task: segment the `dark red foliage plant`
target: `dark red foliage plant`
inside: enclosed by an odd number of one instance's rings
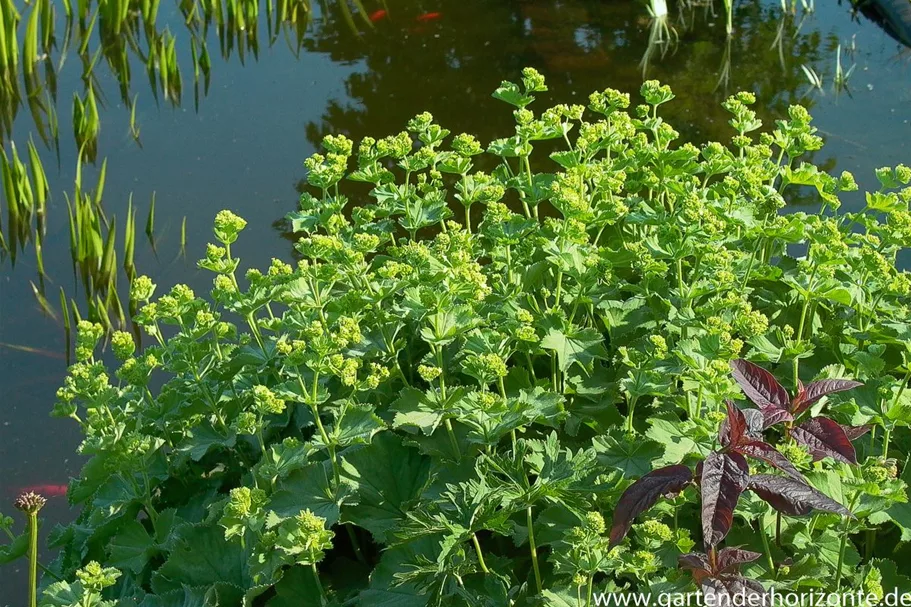
[[[764,592],[760,583],[744,577],[739,571],[740,565],[760,558],[758,553],[731,547],[718,548],[732,527],[735,510],[743,491],[752,491],[782,515],[802,516],[816,509],[851,517],[848,509],[810,485],[794,465],[772,445],[765,441],[762,433],[782,423],[785,436],[806,446],[816,461],[827,456],[844,463],[856,464],[856,455],[851,441],[864,433],[866,429],[845,427],[826,417],[811,417],[799,423],[798,418],[823,397],[860,386],[859,382],[841,379],[819,380],[806,385],[799,383],[797,394],[792,397],[769,371],[745,360],[732,361],[733,376],[747,397],[758,408],[742,410],[730,401],[726,401],[727,415],[719,427],[718,447],[696,466],[695,473],[682,463],[657,469],[643,476],[626,489],[615,508],[610,535],[611,547],[619,544],[627,534],[635,518],[655,505],[661,497],[673,497],[694,483],[698,486],[701,500],[701,519],[705,552],[680,555],[680,566],[690,571],[704,594],[747,594]],[[784,474],[750,474],[747,458],[763,461]]]

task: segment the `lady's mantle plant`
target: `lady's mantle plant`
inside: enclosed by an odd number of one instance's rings
[[[877,170],[880,187],[858,212],[841,212],[840,196],[857,188],[849,173],[833,178],[802,159],[822,146],[805,109],[795,106],[771,131],[762,131],[748,92],[725,101],[734,135],[730,143],[682,144],[658,111],[674,94],[653,81],[642,85],[642,106],[613,89],[593,94],[588,105],[530,109],[545,80],[529,68],[519,84],[504,82],[493,95],[514,107],[515,132],[484,147],[470,135],[453,136],[424,113],[397,135],[353,143],[340,135],[325,138],[325,151],[306,160],[311,187],[288,224],[300,236],[298,261],[242,273],[232,248],[246,221],[225,210],[215,218],[215,239],[199,266],[215,273],[211,298],[179,285],[157,299],[149,278],[133,282],[138,324],[155,342],[138,353],[125,333],[110,341],[121,364],[111,372],[93,353],[101,332],[83,325],[77,355],[54,411],[81,424],[88,463],[68,491],[80,517],[53,534],[57,573],[71,584],[91,560],[121,571],[108,587],[96,585],[106,601],[149,607],[180,605],[590,605],[595,591],[689,589],[692,583],[760,590],[850,587],[878,591],[910,584],[889,558],[903,558],[911,531],[902,472],[911,418],[909,276],[896,268],[897,256],[911,244],[911,168]],[[623,497],[660,475],[674,478],[659,488],[678,495],[648,511]],[[782,211],[790,199],[815,203],[815,213]],[[63,604],[49,591],[44,604]]]

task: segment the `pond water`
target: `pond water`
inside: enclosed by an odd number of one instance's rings
[[[502,79],[517,79],[522,66],[534,66],[546,75],[550,88],[542,103],[584,103],[590,91],[611,87],[635,93],[645,76],[671,84],[677,96],[663,114],[689,140],[728,139],[731,134],[719,102],[737,89],[756,92],[758,113],[767,126],[785,115],[790,103],[809,105],[827,145],[814,159],[831,171],[852,170],[863,188],[872,186],[874,167],[911,161],[911,53],[867,18],[853,13],[849,2],[820,0],[814,13],[783,14],[779,0],[735,1],[734,34],[727,38],[722,6],[671,4],[667,31],[653,29],[646,6],[633,0],[364,0],[363,14],[354,7],[351,21],[334,0],[314,6],[298,50],[294,32],[283,32],[271,46],[261,19],[258,54],[222,53],[214,28],[207,37],[211,61],[210,85],[195,104],[189,30],[177,3],[163,2],[158,21],[173,34],[184,86],[180,105],[153,97],[140,58],[132,57],[133,76],[127,100],[137,95],[135,114],[141,147],[130,134],[130,105],[122,101],[117,81],[102,59],[94,71],[96,95],[104,100],[96,163],[84,166],[83,181],[93,185],[103,158],[108,158],[103,203],[107,215],[123,220],[131,194],[137,213],[136,268],[165,290],[182,281],[199,291],[208,289],[211,274],[196,270],[218,209],[232,209],[250,222],[237,247],[243,267],[266,265],[271,257],[291,258],[292,246],[281,218],[296,206],[304,172],[301,161],[316,150],[324,133],[343,133],[354,139],[399,132],[409,118],[426,109],[451,132],[473,132],[484,142],[511,132],[513,120],[507,108],[489,95]],[[80,60],[70,55],[58,74],[59,152],[34,136],[51,187],[43,252],[46,279],[40,280],[33,246],[0,261],[0,511],[13,515],[11,501],[23,486],[64,484],[79,470],[78,431],[73,421],[48,418],[66,367],[66,344],[58,302],[60,288],[85,311],[85,290],[72,268],[65,192],[73,192],[77,152],[70,119],[72,93],[85,94]],[[0,577],[0,606],[24,603],[22,571],[5,570]],[[21,109],[3,143],[14,141],[21,153],[35,128],[30,112]],[[63,497],[54,497],[44,511],[50,523],[72,516]],[[856,63],[845,91],[833,86],[838,46],[845,71]],[[153,192],[156,206],[152,245],[142,232]],[[32,291],[42,285],[57,319],[45,312]],[[822,89],[813,89],[802,66],[812,69],[823,81]],[[181,254],[181,231],[186,221],[186,252]],[[128,281],[118,269],[121,297]]]

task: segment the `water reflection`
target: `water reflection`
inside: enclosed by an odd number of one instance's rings
[[[315,148],[325,133],[342,132],[356,139],[399,132],[410,118],[426,108],[455,133],[471,131],[486,143],[513,130],[513,118],[489,95],[499,82],[531,64],[546,74],[552,90],[537,103],[584,102],[588,93],[608,86],[635,93],[644,76],[670,83],[678,96],[663,113],[689,140],[728,139],[732,133],[719,101],[740,88],[757,92],[759,117],[769,126],[795,101],[814,106],[817,118],[840,136],[817,162],[828,168],[857,168],[860,181],[872,165],[895,164],[906,155],[907,126],[888,112],[911,103],[910,79],[891,60],[895,45],[870,28],[860,30],[855,100],[810,92],[800,65],[812,66],[830,83],[837,43],[845,44],[855,29],[848,7],[826,2],[815,15],[781,10],[780,0],[744,0],[735,4],[729,38],[719,0],[714,10],[706,2],[670,2],[666,21],[655,21],[636,0],[405,0],[352,4],[348,14],[332,0],[323,7],[298,0],[260,2],[255,12],[250,0],[180,0],[176,6],[156,8],[154,0],[131,0],[119,34],[111,17],[73,5],[72,28],[60,4],[53,4],[56,23],[47,56],[37,59],[28,81],[17,80],[18,95],[0,96],[19,109],[16,119],[0,108],[0,132],[7,142],[12,129],[22,163],[27,164],[29,131],[46,166],[58,155],[60,169],[48,172],[48,234],[44,272],[37,271],[35,241],[19,224],[15,241],[21,253],[14,271],[8,258],[0,261],[0,341],[32,349],[12,351],[0,344],[0,382],[18,397],[3,408],[12,425],[0,443],[0,453],[10,465],[0,471],[0,486],[65,481],[64,459],[70,457],[77,439],[69,425],[46,422],[49,404],[63,371],[63,361],[34,352],[61,352],[64,346],[60,326],[40,312],[28,281],[40,289],[42,273],[48,274],[47,300],[61,320],[57,291],[64,285],[64,300],[103,307],[111,290],[98,297],[81,297],[79,284],[71,282],[65,192],[73,199],[76,158],[70,113],[74,92],[86,107],[92,89],[102,129],[95,153],[98,165],[86,167],[82,225],[99,225],[101,247],[89,230],[84,241],[91,268],[111,268],[103,252],[114,227],[116,251],[123,255],[128,232],[136,242],[136,271],[155,273],[161,286],[185,281],[200,292],[209,287],[188,264],[170,264],[178,250],[175,234],[187,214],[190,261],[208,238],[212,215],[221,208],[232,208],[251,220],[243,261],[258,265],[270,256],[289,257],[291,246],[277,237],[270,224],[293,208],[301,158],[310,151],[298,132],[306,124],[306,140]],[[159,189],[158,216],[152,238],[160,258],[122,220],[129,216],[144,229],[153,189]],[[96,204],[99,165],[105,157],[118,162]],[[11,596],[21,585],[3,575],[0,596]],[[46,6],[35,0],[24,9],[20,31],[26,28],[33,6]],[[125,297],[126,271],[121,269],[114,291]],[[146,149],[138,150],[126,128],[135,129]],[[179,104],[183,111],[160,111],[150,102],[156,95],[164,110]],[[40,455],[29,454],[30,444],[50,444]],[[30,232],[40,231],[37,210],[30,216]],[[107,219],[88,217],[102,207]],[[155,33],[147,32],[147,18],[157,24]],[[41,27],[37,54],[45,53]],[[160,239],[170,222],[170,240]],[[92,139],[89,119],[84,141]]]
[[[637,3],[544,1],[497,3],[467,0],[452,4],[436,24],[419,24],[415,11],[401,11],[397,20],[378,24],[368,43],[356,51],[330,19],[303,42],[308,51],[328,53],[337,61],[362,60],[364,67],[348,79],[344,97],[330,104],[319,123],[310,124],[307,136],[315,146],[326,133],[341,132],[354,136],[370,132],[381,134],[402,129],[417,96],[448,129],[471,129],[487,140],[502,134],[512,121],[489,95],[504,75],[516,73],[523,65],[533,65],[547,75],[554,91],[579,103],[591,91],[608,87],[636,91],[644,76],[672,83],[678,98],[668,109],[668,119],[685,129],[685,138],[727,139],[731,134],[719,102],[734,90],[753,90],[759,99],[758,110],[766,124],[779,117],[805,94],[806,80],[799,66],[823,60],[829,38],[818,29],[802,27],[798,18],[773,3],[751,0],[738,3],[733,14],[735,32],[728,38],[719,17],[707,5],[681,1],[676,14],[654,19]],[[452,25],[470,23],[469,29]]]

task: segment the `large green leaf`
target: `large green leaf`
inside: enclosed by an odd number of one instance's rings
[[[317,515],[326,519],[327,527],[334,524],[339,520],[340,508],[349,494],[349,489],[343,485],[337,492],[333,491],[332,469],[329,460],[310,464],[292,473],[278,485],[279,489],[271,497],[268,508],[273,511],[281,518],[296,516],[302,510],[309,509]]]
[[[627,478],[638,478],[650,472],[654,467],[653,462],[663,456],[665,448],[657,442],[639,437],[614,432],[613,434],[598,436],[592,441],[597,455],[598,462],[605,466],[617,469]]]
[[[28,551],[28,546],[29,538],[27,533],[22,533],[14,538],[7,544],[0,546],[0,565],[4,565],[14,561],[17,559],[26,555]]]
[[[239,542],[229,542],[224,538],[224,529],[215,525],[185,525],[177,529],[173,548],[166,562],[153,574],[151,582],[153,590],[158,594],[180,589],[185,585],[193,587],[200,586],[210,586],[220,583],[229,584],[244,589],[251,584],[244,552]]]
[[[663,456],[655,462],[655,465],[666,465],[680,463],[689,456],[696,455],[704,457],[712,450],[712,437],[702,432],[691,423],[684,423],[674,420],[655,418],[649,420],[650,427],[646,434],[652,440],[664,446],[665,450]]]
[[[121,569],[128,569],[139,574],[156,551],[156,543],[141,523],[135,520],[127,523],[111,541],[109,545],[109,565]]]
[[[342,465],[343,477],[356,488],[359,499],[357,504],[345,509],[344,518],[370,531],[379,542],[386,543],[386,534],[405,518],[405,513],[411,502],[419,496],[428,479],[430,460],[414,449],[403,446],[401,440],[389,431],[375,435],[372,444],[345,455]]]
[[[603,343],[603,337],[597,330],[590,328],[574,328],[565,332],[556,328],[552,328],[540,343],[542,348],[555,351],[561,370],[565,372],[576,362],[586,366],[596,359],[606,359],[608,355]]]
[[[321,600],[319,587],[311,569],[296,565],[284,573],[281,580],[275,586],[275,596],[269,600],[266,607],[301,607],[305,605],[320,605]]]

